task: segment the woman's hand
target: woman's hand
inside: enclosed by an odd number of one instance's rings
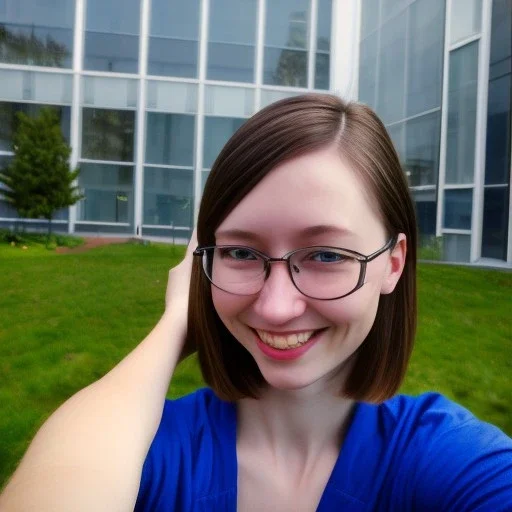
[[[196,248],[198,243],[197,240],[196,229],[192,233],[190,241],[187,248],[185,256],[181,263],[170,269],[166,293],[166,312],[163,317],[172,312],[174,325],[179,322],[178,328],[182,329],[183,335],[181,341],[183,345],[180,360],[195,352],[195,348],[186,343],[186,327],[187,323],[191,276],[193,257],[193,252]]]
[[[177,265],[170,269],[168,283],[166,293],[166,308],[175,306],[176,305],[184,304],[188,310],[188,304],[190,284],[193,258],[194,258],[193,253],[197,246],[197,240],[196,229],[192,233],[190,241],[188,245],[184,259]]]

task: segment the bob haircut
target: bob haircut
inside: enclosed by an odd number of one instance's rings
[[[337,145],[342,155],[353,167],[377,205],[381,219],[389,237],[403,232],[407,238],[406,266],[392,294],[381,295],[374,323],[368,335],[354,355],[354,364],[339,394],[356,400],[378,403],[394,395],[402,382],[413,346],[416,327],[416,220],[406,178],[393,145],[383,124],[371,109],[359,103],[347,103],[335,96],[327,94],[308,94],[279,101],[268,106],[251,117],[229,140],[216,159],[206,183],[200,207],[197,228],[198,243],[202,246],[215,245],[215,231],[231,211],[266,175],[283,162],[331,145]],[[221,399],[233,401],[246,397],[258,398],[266,384],[253,358],[231,334],[217,315],[212,301],[211,284],[203,273],[200,258],[194,258],[190,291],[188,325],[188,342],[196,346],[204,380]]]

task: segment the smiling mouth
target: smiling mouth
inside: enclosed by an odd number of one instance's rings
[[[260,340],[265,344],[273,348],[281,350],[285,350],[297,348],[304,345],[315,335],[325,330],[326,328],[323,329],[304,331],[303,332],[285,335],[277,335],[268,333],[268,332],[256,329],[255,330]]]

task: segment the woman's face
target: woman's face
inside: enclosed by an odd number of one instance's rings
[[[350,358],[365,339],[374,321],[380,296],[393,290],[402,270],[405,257],[405,238],[402,234],[395,249],[384,253],[368,263],[364,285],[350,296],[334,300],[319,300],[306,297],[292,283],[286,262],[271,263],[271,273],[259,293],[251,295],[234,295],[212,286],[212,297],[217,313],[230,332],[253,356],[265,380],[277,389],[300,389],[318,382],[328,383],[334,375],[346,376]],[[244,198],[222,223],[215,233],[217,245],[247,245],[277,259],[295,249],[311,246],[328,246],[350,249],[368,256],[386,244],[387,236],[375,205],[353,170],[343,161],[335,147],[329,147],[291,160],[275,168]]]

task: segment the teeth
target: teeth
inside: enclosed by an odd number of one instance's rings
[[[314,333],[316,331],[307,331],[296,334],[291,334],[286,336],[282,336],[272,335],[265,331],[257,330],[258,335],[263,342],[275,348],[282,349],[295,348],[302,345],[308,341]]]

